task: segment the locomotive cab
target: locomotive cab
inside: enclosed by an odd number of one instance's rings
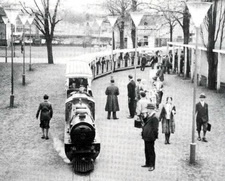
[[[67,63],[66,74],[66,81],[65,88],[67,93],[67,97],[71,96],[71,93],[76,92],[83,92],[91,96],[92,96],[91,86],[92,76],[93,78],[91,70],[87,62],[79,61],[71,61]]]

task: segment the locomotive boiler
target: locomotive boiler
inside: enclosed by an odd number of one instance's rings
[[[83,82],[79,86],[79,88],[73,87],[68,86],[67,93],[67,98],[65,104],[65,124],[64,139],[65,153],[68,158],[71,162],[73,166],[74,172],[86,172],[90,171],[94,169],[94,162],[100,152],[100,144],[95,123],[95,102],[92,96],[91,90],[89,86],[90,82],[88,83],[87,77],[81,77],[80,73],[78,77],[69,78],[68,83],[72,84],[71,80],[78,82],[78,81]]]

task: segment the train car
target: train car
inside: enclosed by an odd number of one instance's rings
[[[72,162],[73,168],[75,172],[86,172],[90,171],[94,169],[94,162],[100,152],[100,143],[95,123],[95,102],[91,90],[91,81],[92,73],[88,64],[82,61],[78,62],[70,62],[67,66],[66,76],[67,80],[66,87],[67,98],[65,104],[65,121],[64,140],[65,152],[68,159]]]

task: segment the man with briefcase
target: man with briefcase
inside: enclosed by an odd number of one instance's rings
[[[201,93],[199,99],[200,97],[200,101],[196,104],[196,115],[197,113],[196,120],[198,136],[198,141],[208,142],[205,137],[206,136],[206,132],[211,130],[211,125],[207,122],[209,121],[208,110],[208,105],[209,104],[205,103],[205,99],[206,97],[204,93]],[[203,136],[202,139],[200,133],[202,128],[203,128]]]

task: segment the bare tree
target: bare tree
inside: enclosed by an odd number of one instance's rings
[[[50,9],[50,0],[41,0],[41,3],[37,3],[37,1],[35,0],[33,0],[35,5],[35,8],[27,7],[23,6],[25,5],[21,3],[21,6],[22,4],[24,10],[29,14],[33,14],[35,15],[35,19],[34,19],[36,27],[41,31],[44,36],[46,40],[47,50],[48,58],[48,62],[49,64],[53,64],[54,63],[53,59],[52,42],[54,35],[55,26],[62,20],[58,19],[57,20],[57,15],[60,2],[60,0],[56,0],[53,10]]]
[[[151,1],[148,3],[148,7],[157,11],[157,12],[161,12],[163,14],[164,18],[169,26],[170,32],[170,42],[173,38],[173,30],[177,23],[179,24],[183,31],[184,40],[183,41],[184,44],[188,44],[190,40],[190,15],[188,9],[184,0],[161,0],[156,3],[154,2],[156,1]],[[185,74],[189,77],[190,69],[190,64],[188,60],[187,63],[186,67],[187,67]],[[186,53],[184,48],[184,53],[187,54],[188,59],[189,59],[189,55],[188,50]]]
[[[224,37],[224,32],[225,18],[224,20],[225,14],[225,3],[221,0],[209,0],[206,2],[212,2],[213,4],[209,10],[207,16],[204,23],[205,27],[201,27],[207,29],[206,30],[207,36],[207,40],[203,39],[205,45],[207,49],[208,72],[208,88],[210,89],[214,89],[216,88],[217,68],[218,60],[216,55],[213,51],[216,47],[217,44],[221,50]],[[204,37],[204,29],[200,32],[202,32],[202,37]]]
[[[111,16],[112,15],[119,15],[119,17],[117,21],[117,26],[119,30],[120,34],[120,49],[123,49],[124,47],[124,35],[125,21],[127,20],[128,16],[128,12],[131,8],[131,4],[132,4],[131,0],[107,0],[104,5],[105,8],[107,8]]]

